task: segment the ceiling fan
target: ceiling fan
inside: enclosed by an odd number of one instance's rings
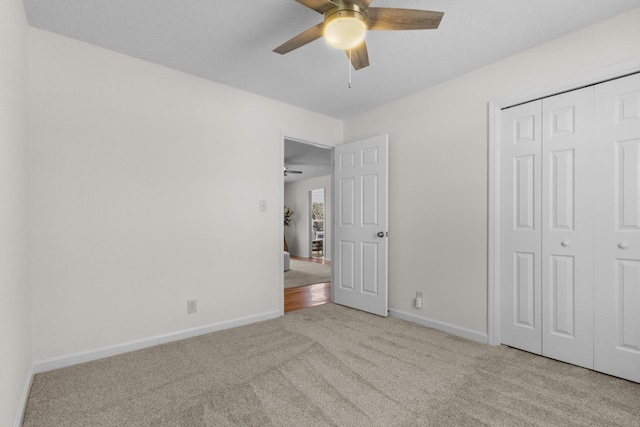
[[[323,36],[331,46],[346,51],[354,68],[358,70],[369,65],[368,53],[364,37],[367,30],[408,30],[437,29],[445,13],[441,12],[409,9],[369,7],[373,0],[295,0],[300,3],[324,15],[324,21],[310,28],[277,47],[274,52],[284,54],[303,46]]]
[[[291,170],[284,166],[284,175],[285,177],[288,176],[289,173],[296,174],[301,174],[304,172],[296,170]]]

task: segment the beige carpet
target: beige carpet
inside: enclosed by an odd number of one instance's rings
[[[312,262],[290,259],[290,270],[284,272],[284,289],[313,284],[331,282],[331,266]]]
[[[210,334],[85,364],[36,375],[29,400],[24,426],[92,426],[424,426],[640,426],[640,385],[505,347],[491,347],[392,318],[383,318],[331,304],[294,312],[278,319]]]

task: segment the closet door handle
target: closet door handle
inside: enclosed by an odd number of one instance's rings
[[[570,241],[566,240],[562,240],[564,241],[561,241],[561,245],[564,247],[566,247],[570,246]]]
[[[626,242],[620,242],[618,245],[618,246],[620,249],[624,249],[628,248],[628,243]]]

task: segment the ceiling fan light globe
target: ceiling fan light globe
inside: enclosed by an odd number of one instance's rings
[[[357,12],[343,11],[332,15],[326,20],[324,32],[324,36],[327,43],[331,46],[338,49],[345,50],[351,49],[361,44],[365,37],[366,27],[363,16]]]

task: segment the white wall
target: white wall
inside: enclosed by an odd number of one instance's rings
[[[342,142],[343,122],[37,29],[30,29],[31,204],[34,359],[38,361],[250,316],[279,313],[280,305],[280,224],[281,130],[332,144]],[[186,315],[186,300],[198,299],[198,314]],[[258,212],[260,199],[268,200],[268,213]]]
[[[535,48],[346,121],[344,140],[349,141],[383,133],[390,133],[390,183],[389,296],[390,308],[422,318],[485,334],[487,319],[487,102],[493,99],[640,56],[640,8]],[[416,290],[424,291],[424,305],[422,311],[412,307]]]
[[[28,151],[27,114],[27,24],[22,0],[7,0],[0,2],[0,425],[9,426],[15,424],[16,416],[22,412],[23,394],[29,383],[31,363],[31,334],[28,274],[28,192],[27,155]]]
[[[290,208],[295,212],[293,224],[289,227],[285,227],[285,233],[290,254],[297,256],[308,257],[309,253],[308,249],[310,244],[309,236],[310,224],[309,199],[309,192],[316,189],[325,188],[326,211],[325,234],[325,259],[331,261],[331,239],[330,235],[331,231],[330,217],[331,207],[331,176],[319,177],[296,181],[285,184],[285,191],[284,196],[285,206]]]

